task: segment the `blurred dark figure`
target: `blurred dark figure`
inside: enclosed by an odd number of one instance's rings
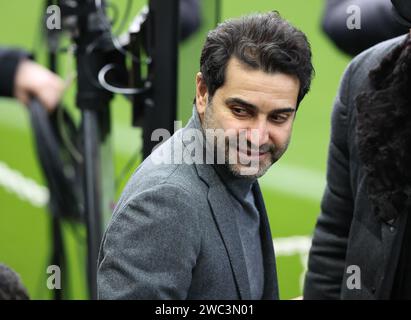
[[[399,15],[410,29],[408,34],[383,42],[357,56],[348,67],[344,75],[333,109],[327,171],[327,183],[321,203],[321,213],[318,218],[309,255],[304,291],[304,299],[344,299],[348,300],[379,299],[411,299],[411,111],[411,0],[392,0]]]
[[[64,83],[58,76],[42,66],[30,60],[30,55],[22,50],[16,49],[10,49],[0,48],[0,96],[9,97],[14,97],[24,104],[28,105],[31,96],[36,96],[49,112],[54,110],[64,90]]]
[[[340,50],[350,55],[354,56],[378,43],[406,33],[410,30],[398,22],[392,9],[391,1],[387,0],[326,0],[326,6],[322,21],[322,29]],[[352,5],[358,6],[361,10],[361,28],[352,30],[347,27],[347,20],[351,14],[346,11]]]
[[[6,266],[0,263],[0,300],[30,300],[26,289],[23,285],[20,278],[16,273]]]
[[[183,41],[185,40],[194,33],[198,30],[201,25],[201,8],[199,0],[180,0],[180,40]]]

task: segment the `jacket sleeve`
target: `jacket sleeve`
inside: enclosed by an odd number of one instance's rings
[[[100,299],[185,299],[188,293],[192,276],[192,271],[195,265],[200,246],[200,232],[193,202],[189,192],[178,186],[164,183],[137,194],[121,208],[115,212],[112,220],[105,234],[100,250],[98,273],[98,294]]]
[[[23,51],[15,49],[8,49],[0,48],[0,96],[13,97],[15,75],[19,63],[22,59],[29,58],[29,54]]]
[[[348,122],[347,97],[349,96],[350,68],[345,73],[334,107],[332,115],[331,134],[327,167],[327,182],[321,205],[321,212],[316,225],[308,261],[308,269],[305,280],[304,299],[340,299],[341,285],[344,273],[346,252],[349,232],[353,214],[353,199],[350,181],[350,158],[347,140]]]
[[[322,29],[340,50],[351,55],[355,55],[378,43],[406,33],[410,30],[407,27],[403,26],[396,20],[392,11],[392,6],[391,1],[387,0],[327,0],[322,20]],[[356,21],[361,23],[360,29],[355,29],[351,30],[347,28],[347,20],[352,16],[352,12],[346,10],[353,5],[360,9],[359,14],[360,20]]]

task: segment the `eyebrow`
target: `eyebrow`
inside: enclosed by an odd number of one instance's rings
[[[260,109],[257,106],[240,98],[234,97],[225,100],[225,104],[230,105],[237,104],[248,108],[255,112],[256,112]],[[293,113],[297,110],[296,109],[291,107],[288,107],[284,108],[279,108],[274,110],[270,112],[271,115],[285,113]]]

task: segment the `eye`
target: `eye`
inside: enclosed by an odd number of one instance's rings
[[[270,120],[274,123],[275,123],[279,124],[284,123],[289,119],[290,115],[288,114],[275,114],[270,117]]]
[[[248,111],[244,108],[236,106],[233,106],[231,109],[234,115],[241,117],[249,116],[250,115]]]

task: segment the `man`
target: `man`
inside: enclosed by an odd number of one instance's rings
[[[304,293],[305,299],[411,299],[411,280],[410,276],[411,256],[411,174],[410,170],[411,156],[411,97],[410,93],[411,55],[410,34],[384,42],[366,51],[353,60],[344,75],[333,112],[331,141],[329,151],[327,183],[309,257]],[[407,19],[407,28],[411,28],[411,2],[407,0],[392,0],[402,20]]]
[[[54,110],[60,98],[64,88],[64,83],[58,76],[40,65],[30,60],[28,54],[21,50],[0,48],[0,96],[17,98],[20,102],[27,105],[31,96],[36,96],[48,111]]]
[[[104,236],[100,250],[98,274],[99,299],[278,299],[278,293],[275,260],[270,229],[257,179],[286,151],[297,107],[309,89],[313,71],[310,48],[305,35],[275,13],[252,15],[224,22],[208,34],[200,59],[200,72],[196,77],[196,94],[192,117],[186,127],[178,131],[148,157],[136,171],[124,191]],[[171,163],[160,159],[172,159]]]

